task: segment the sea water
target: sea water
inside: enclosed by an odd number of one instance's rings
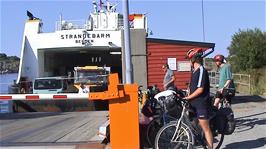
[[[17,73],[13,73],[9,74],[0,74],[0,94],[4,94],[8,93],[8,87],[9,85],[13,84],[14,80],[16,80],[18,75]]]

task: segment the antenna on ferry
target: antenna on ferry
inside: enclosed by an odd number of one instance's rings
[[[115,12],[116,10],[116,6],[119,4],[113,4],[108,1],[110,0],[106,0],[106,6],[105,6],[107,11],[110,12]]]
[[[108,0],[106,0],[106,4],[107,12],[111,12],[110,11],[111,6]]]
[[[99,4],[100,8],[100,12],[102,9],[102,4],[105,4],[101,1],[103,0],[100,0]]]
[[[63,27],[62,20],[62,14],[61,12],[59,17],[60,21],[60,30],[62,30],[62,25]]]
[[[111,11],[114,12],[116,11],[116,6],[119,4],[115,4],[111,6]]]
[[[97,13],[97,4],[95,0],[93,0],[93,1],[92,5],[93,3],[94,13]]]

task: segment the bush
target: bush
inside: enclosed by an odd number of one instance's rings
[[[252,69],[248,71],[250,71],[251,79],[251,93],[255,95],[261,95],[266,93],[266,67],[258,69]]]
[[[231,43],[229,47],[228,46],[230,60],[235,71],[245,71],[250,69],[261,68],[266,66],[266,32],[264,32],[256,28],[254,29],[249,29],[245,31],[241,30],[233,35]]]

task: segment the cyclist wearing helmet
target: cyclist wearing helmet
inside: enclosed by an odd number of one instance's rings
[[[222,97],[222,95],[224,88],[234,88],[234,86],[232,76],[231,66],[229,64],[225,63],[225,59],[223,55],[216,55],[214,58],[214,60],[219,70],[219,80],[218,91],[216,93],[215,97],[214,106],[218,107],[219,102]],[[227,101],[230,103],[231,103],[231,101]],[[226,99],[229,100],[231,99]]]
[[[192,74],[190,86],[189,85],[190,90],[190,94],[187,97],[183,98],[189,101],[190,101],[192,107],[195,111],[200,125],[203,131],[205,136],[208,143],[208,148],[211,149],[213,148],[213,138],[211,130],[209,124],[209,120],[208,122],[210,108],[211,106],[209,97],[210,91],[210,87],[209,78],[207,70],[203,67],[202,62],[203,64],[203,52],[201,48],[196,48],[189,50],[187,53],[187,57],[190,61],[192,68]]]

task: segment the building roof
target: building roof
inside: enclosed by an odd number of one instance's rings
[[[195,46],[204,47],[213,48],[215,47],[215,43],[201,42],[192,41],[176,40],[168,39],[152,38],[146,38],[146,40],[152,42],[156,42],[170,44],[188,45]]]

